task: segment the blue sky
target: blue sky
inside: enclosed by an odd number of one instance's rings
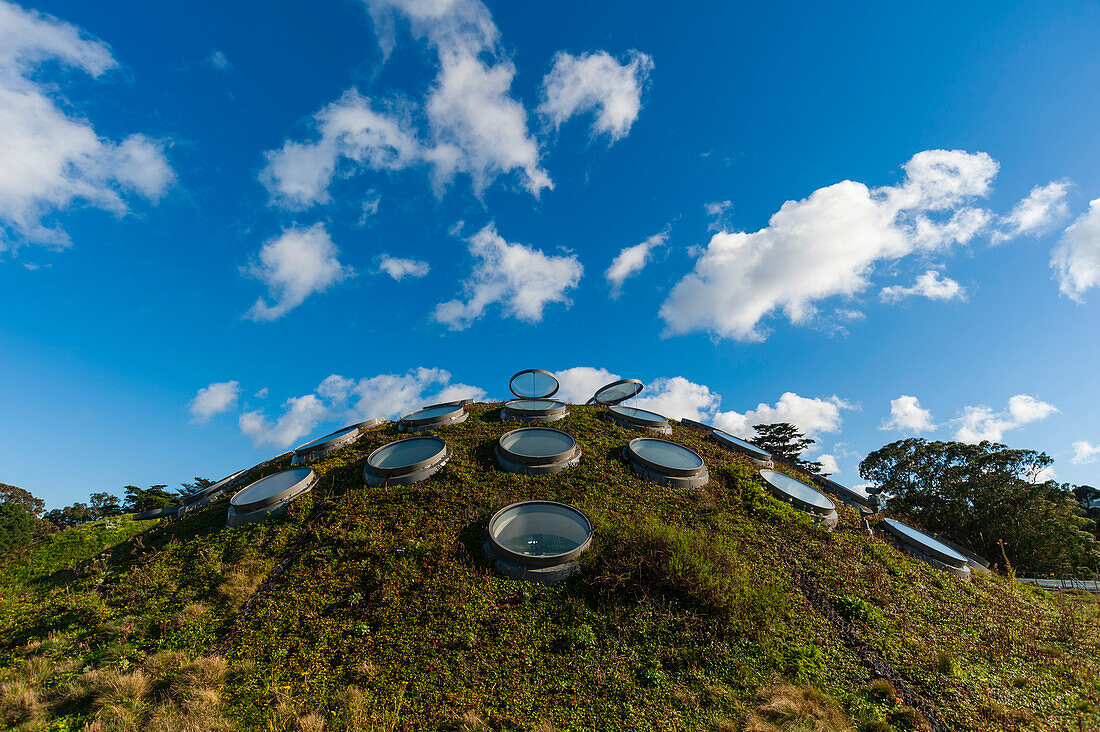
[[[758,421],[793,420],[815,436],[841,482],[858,485],[857,463],[866,453],[902,436],[996,440],[1052,454],[1058,480],[1095,484],[1099,477],[1100,227],[1100,200],[1100,8],[1089,2],[739,7],[729,3],[489,3],[466,0],[337,0],[325,3],[102,3],[0,4],[0,480],[27,488],[57,507],[98,491],[224,475],[361,417],[392,417],[443,396],[505,397],[510,374],[532,366],[561,372],[565,396],[584,400],[601,378],[637,377],[649,384],[638,403],[747,434]]]

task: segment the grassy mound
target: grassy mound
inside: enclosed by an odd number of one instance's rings
[[[671,489],[637,479],[621,458],[622,447],[637,434],[618,428],[583,406],[555,426],[572,433],[585,451],[580,466],[555,475],[522,477],[496,469],[492,446],[513,424],[499,422],[497,405],[473,405],[468,422],[438,431],[455,452],[448,466],[427,481],[406,487],[363,488],[361,470],[367,453],[398,436],[392,424],[369,432],[357,442],[313,464],[321,483],[279,519],[235,530],[224,529],[226,501],[176,521],[143,526],[127,520],[69,530],[0,568],[0,724],[11,729],[317,730],[530,729],[916,730],[926,723],[888,681],[876,678],[805,595],[794,573],[807,575],[843,618],[955,730],[1100,728],[1100,637],[1092,598],[1057,598],[998,577],[977,576],[970,585],[907,557],[863,531],[856,514],[841,506],[841,526],[830,535],[764,492],[752,466],[691,430],[675,427],[672,439],[701,452],[713,478],[704,489]],[[488,518],[507,502],[536,498],[563,501],[585,511],[596,527],[582,576],[552,587],[522,583],[498,577],[481,554]],[[253,477],[287,468],[286,458]]]

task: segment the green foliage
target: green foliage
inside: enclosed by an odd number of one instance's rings
[[[35,520],[33,516],[24,505],[11,501],[0,502],[0,552],[6,553],[23,547],[30,543]]]
[[[847,620],[859,620],[871,624],[877,623],[881,617],[880,610],[859,597],[851,595],[843,595],[833,598],[832,603],[839,614]]]
[[[859,466],[861,475],[883,487],[889,498],[890,511],[910,517],[926,529],[944,535],[991,559],[1004,558],[1021,573],[1093,574],[1100,566],[1100,544],[1089,530],[1093,523],[1084,516],[1080,503],[1068,487],[1050,481],[1036,482],[1037,475],[1051,464],[1051,458],[1040,452],[1014,449],[984,441],[977,445],[955,442],[934,442],[913,438],[892,443],[868,455]]]
[[[0,503],[9,502],[20,505],[28,511],[33,517],[39,517],[42,513],[44,509],[44,501],[34,496],[27,490],[8,484],[0,483]]]
[[[821,462],[802,460],[801,455],[816,442],[813,438],[806,437],[794,424],[782,422],[770,424],[760,424],[753,427],[755,435],[750,441],[775,456],[787,462],[795,464],[812,473],[823,474]]]
[[[787,610],[787,595],[773,583],[765,581],[739,558],[731,542],[723,537],[711,535],[679,524],[665,523],[652,517],[608,528],[606,539],[601,539],[601,550],[595,557],[593,584],[610,592],[631,595],[655,593],[677,597],[726,620],[740,632],[759,637],[782,622]]]
[[[168,486],[162,485],[156,485],[146,489],[128,485],[124,487],[125,493],[125,509],[130,512],[138,512],[175,505],[179,502],[178,496],[163,490]]]

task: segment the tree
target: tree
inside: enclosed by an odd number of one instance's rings
[[[13,502],[23,506],[34,517],[40,516],[44,510],[44,501],[34,496],[27,490],[11,485],[0,483],[0,502]]]
[[[782,422],[778,423],[755,425],[754,429],[756,435],[749,441],[776,457],[799,466],[808,471],[817,474],[822,474],[822,467],[820,462],[803,460],[801,456],[809,447],[816,443],[814,439],[806,437],[794,424]]]
[[[35,520],[35,516],[21,503],[14,501],[4,501],[0,506],[0,551],[7,553],[24,546],[30,543]]]
[[[181,500],[199,491],[212,485],[217,482],[206,478],[195,476],[192,483],[181,483],[181,488],[175,492],[176,497]]]
[[[45,519],[50,522],[61,528],[66,528],[80,525],[93,520],[93,513],[87,504],[80,502],[75,503],[61,509],[56,509],[52,510],[45,515]]]
[[[1053,461],[1045,453],[1011,448],[986,441],[976,445],[957,442],[928,442],[923,439],[913,438],[891,443],[868,455],[860,464],[860,474],[882,487],[892,512],[911,519],[928,530],[945,535],[996,562],[1003,553],[1019,572],[1076,573],[1095,570],[1100,564],[1100,544],[1090,532],[1090,523],[1070,486],[1037,479]]]
[[[146,490],[135,486],[124,486],[125,494],[125,510],[129,512],[138,512],[175,505],[178,503],[178,498],[165,490],[166,485],[155,485]]]
[[[122,513],[119,498],[105,492],[97,492],[90,495],[90,509],[92,516],[92,520],[97,520],[104,517],[118,515]]]

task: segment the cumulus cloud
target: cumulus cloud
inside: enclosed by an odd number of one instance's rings
[[[678,282],[660,309],[667,336],[701,330],[745,341],[761,341],[767,336],[760,321],[781,311],[794,324],[807,323],[817,312],[816,304],[829,297],[858,295],[871,285],[870,278],[878,263],[895,261],[915,253],[932,254],[969,241],[989,226],[992,214],[971,204],[976,199],[988,195],[999,165],[987,154],[931,149],[914,155],[903,167],[906,176],[898,185],[873,188],[848,180],[814,191],[807,199],[786,202],[763,229],[753,232],[719,232],[712,237],[692,271]]]
[[[383,374],[358,380],[335,374],[326,377],[312,393],[289,399],[283,404],[281,415],[272,422],[261,409],[241,414],[239,422],[242,433],[250,437],[256,446],[269,444],[286,448],[298,443],[323,422],[336,420],[346,424],[377,417],[397,418],[428,404],[468,398],[483,400],[486,394],[483,389],[463,383],[452,383],[450,373],[442,369],[421,367],[402,374]]]
[[[554,372],[559,382],[559,390],[554,398],[573,404],[584,404],[592,397],[598,388],[622,378],[603,368],[580,366]]]
[[[1016,204],[1007,216],[1001,217],[999,230],[993,233],[990,240],[996,244],[1023,235],[1042,233],[1068,218],[1069,213],[1065,198],[1070,186],[1067,180],[1034,187],[1027,196]]]
[[[537,110],[557,128],[574,115],[594,112],[592,128],[593,135],[607,135],[613,141],[626,137],[641,110],[641,94],[653,65],[652,58],[632,49],[622,63],[604,51],[575,56],[563,51],[556,55],[551,70],[543,79],[543,100]]]
[[[610,294],[613,299],[617,299],[621,294],[622,284],[628,278],[640,272],[650,260],[652,254],[655,249],[664,245],[668,238],[668,231],[651,236],[641,243],[622,249],[605,272],[605,277],[611,286]]]
[[[460,173],[469,176],[478,195],[499,176],[515,172],[527,190],[537,196],[544,188],[552,188],[552,181],[539,164],[540,148],[528,129],[526,109],[509,93],[517,70],[500,48],[498,31],[487,8],[478,0],[448,0],[440,3],[417,0],[365,0],[386,55],[397,43],[397,21],[407,24],[412,36],[425,42],[435,53],[438,66],[434,82],[421,102],[387,105],[363,96],[354,87],[314,115],[315,140],[302,142],[288,139],[281,148],[266,153],[267,163],[260,176],[274,203],[296,209],[329,202],[329,187],[338,173],[354,174],[364,171],[398,171],[420,166],[429,167],[437,194]]]
[[[430,270],[430,266],[427,262],[410,259],[394,257],[388,254],[383,254],[379,264],[379,271],[387,274],[395,280],[399,281],[405,277],[418,278],[426,276]]]
[[[706,421],[713,415],[721,401],[721,396],[710,391],[707,386],[695,383],[679,376],[668,378],[658,378],[648,384],[642,396],[637,399],[638,406],[678,420],[686,418],[698,421]]]
[[[263,297],[259,297],[245,316],[258,321],[268,321],[278,319],[300,304],[309,296],[323,291],[350,276],[354,272],[337,261],[338,251],[322,224],[318,223],[308,228],[286,228],[280,236],[267,242],[260,251],[257,259],[245,269],[246,273],[265,284],[274,304],[269,304]]]
[[[773,406],[761,402],[756,408],[742,413],[734,411],[720,412],[721,396],[704,385],[693,382],[681,376],[656,378],[646,385],[640,396],[629,402],[677,420],[685,418],[712,424],[735,435],[749,435],[753,425],[780,422],[794,423],[806,436],[815,437],[823,433],[839,432],[843,420],[841,411],[857,409],[855,405],[834,395],[827,398],[806,398],[792,392],[785,392]],[[587,402],[599,388],[623,377],[604,368],[579,366],[554,372],[561,386],[555,398],[578,405]]]
[[[1074,455],[1071,459],[1072,464],[1086,464],[1094,462],[1100,457],[1100,445],[1093,445],[1086,441],[1082,440],[1073,442],[1072,446],[1074,451]]]
[[[1021,394],[1010,397],[1007,410],[995,411],[986,405],[966,406],[959,417],[953,421],[958,425],[954,439],[969,443],[976,443],[986,440],[993,442],[1000,442],[1005,432],[1017,429],[1027,424],[1042,420],[1059,411],[1056,407],[1029,395]]]
[[[1090,202],[1088,211],[1075,220],[1064,232],[1058,246],[1052,251],[1051,266],[1055,271],[1062,293],[1077,302],[1083,302],[1083,295],[1089,289],[1100,284],[1100,198]]]
[[[490,224],[469,239],[469,252],[476,261],[470,275],[463,284],[466,301],[457,299],[441,303],[435,308],[435,319],[455,330],[463,329],[482,316],[488,306],[499,302],[505,315],[531,323],[542,321],[544,306],[555,301],[570,304],[565,292],[576,287],[584,271],[576,256],[551,256],[525,245],[508,243],[496,231],[494,225]]]
[[[947,277],[942,277],[937,270],[928,270],[923,274],[918,276],[913,285],[908,287],[894,286],[883,288],[880,293],[880,299],[885,302],[892,303],[911,297],[918,296],[936,300],[946,301],[957,299],[961,300],[965,299],[965,289],[956,281]]]
[[[199,389],[189,406],[189,411],[192,416],[192,422],[199,423],[206,423],[212,416],[228,411],[236,404],[241,391],[239,382],[234,380],[226,382],[215,382]]]
[[[261,409],[242,413],[239,418],[239,427],[242,433],[249,437],[256,447],[269,444],[284,448],[294,445],[309,433],[328,416],[328,411],[324,404],[313,394],[293,398],[284,401],[282,415],[272,423]]]
[[[373,102],[353,88],[345,92],[341,98],[316,113],[313,122],[319,134],[319,138],[311,142],[285,141],[282,148],[265,153],[267,163],[259,176],[274,201],[287,207],[300,209],[330,200],[328,189],[337,170],[338,163],[345,163],[350,169],[399,170],[424,161],[426,152],[420,146],[410,121],[396,114],[377,109]]]
[[[895,431],[913,433],[927,432],[936,429],[930,410],[921,408],[917,397],[902,395],[890,401],[890,417],[887,421],[885,418],[880,426],[881,430]]]
[[[784,422],[793,423],[808,437],[815,437],[823,433],[834,433],[839,431],[842,421],[842,410],[856,410],[855,405],[834,395],[827,398],[804,397],[792,392],[785,392],[773,406],[762,402],[754,409],[741,413],[733,411],[715,413],[712,423],[717,427],[733,434],[741,436],[748,435],[754,425]]]
[[[822,454],[817,457],[815,461],[820,463],[824,473],[832,475],[838,475],[841,471],[837,463],[836,457],[831,454]]]
[[[72,105],[56,85],[47,80],[51,62],[99,78],[118,65],[108,46],[75,26],[48,15],[0,0],[0,131],[0,226],[0,251],[32,242],[61,248],[71,243],[66,233],[46,220],[79,202],[122,215],[129,211],[129,200],[135,196],[157,202],[175,178],[163,152],[163,143],[137,133],[117,142],[102,138],[87,120],[72,112]]]

